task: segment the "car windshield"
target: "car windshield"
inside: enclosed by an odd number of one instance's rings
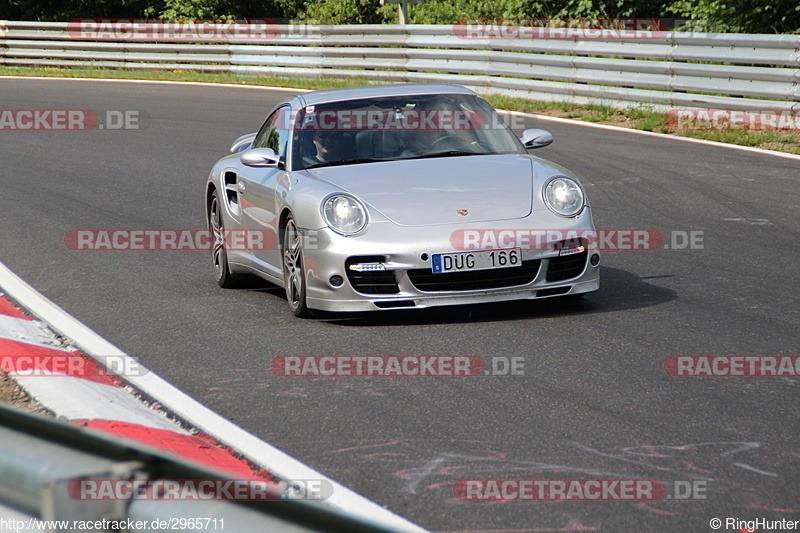
[[[295,170],[329,166],[410,159],[512,153],[524,153],[524,149],[503,120],[488,103],[475,95],[437,94],[362,99],[308,106],[300,110],[294,122],[292,165]]]

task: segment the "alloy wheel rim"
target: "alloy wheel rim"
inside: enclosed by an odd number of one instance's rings
[[[302,268],[300,256],[301,254],[300,241],[296,226],[292,220],[289,220],[286,227],[284,242],[284,265],[285,281],[287,298],[293,309],[299,308],[303,285]]]
[[[224,229],[221,218],[221,214],[219,208],[219,203],[216,197],[213,198],[210,210],[210,219],[213,242],[213,250],[212,250],[214,269],[217,280],[222,280],[224,268]]]

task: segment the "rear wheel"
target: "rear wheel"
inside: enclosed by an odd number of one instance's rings
[[[221,203],[219,199],[218,193],[214,190],[209,207],[209,230],[213,239],[212,258],[215,277],[219,285],[224,288],[232,288],[238,285],[237,281],[231,273],[228,266],[227,253],[225,246],[225,234]]]
[[[287,302],[294,315],[298,317],[310,317],[311,313],[306,304],[306,285],[301,238],[293,219],[290,215],[285,224],[283,234],[283,271]]]

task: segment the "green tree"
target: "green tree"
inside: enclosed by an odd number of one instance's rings
[[[560,4],[560,8],[554,15],[558,18],[663,18],[666,6],[670,2],[663,0],[569,0]]]
[[[513,19],[542,18],[550,15],[551,9],[546,1],[528,0],[429,0],[422,4],[411,6],[409,16],[413,24],[452,24],[472,19]]]
[[[699,30],[741,33],[798,33],[800,29],[800,3],[796,0],[678,0],[668,7],[667,11],[679,17],[692,18],[694,27]]]
[[[231,11],[229,4],[226,0],[165,0],[165,9],[161,11],[159,15],[161,19],[178,20],[186,20],[213,19],[225,17],[233,17],[238,15]]]
[[[165,7],[159,14],[160,18],[174,20],[195,20],[224,18],[229,19],[276,19],[293,18],[304,8],[304,0],[165,0]]]
[[[451,24],[472,19],[581,18],[657,18],[676,17],[693,19],[688,29],[750,33],[800,33],[800,3],[796,0],[557,0],[428,0],[423,4],[409,6],[410,22],[418,24]],[[134,19],[160,17],[170,19],[259,18],[315,20],[322,24],[376,24],[397,22],[397,6],[391,5],[381,6],[379,0],[0,0],[0,19],[44,21],[67,21],[78,18],[113,18]]]
[[[110,18],[139,19],[157,15],[164,7],[164,0],[0,0],[0,19],[38,21],[58,21],[63,22],[78,18]]]
[[[372,24],[397,23],[397,5],[380,6],[380,0],[320,0],[322,1],[308,3],[304,12],[299,17],[303,19],[317,21],[321,24]]]

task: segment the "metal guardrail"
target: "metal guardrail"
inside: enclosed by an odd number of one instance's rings
[[[129,520],[147,525],[137,531],[174,531],[190,533],[200,530],[223,530],[227,532],[304,533],[320,532],[341,533],[394,533],[395,529],[345,514],[321,502],[278,498],[270,501],[234,501],[219,499],[204,500],[190,499],[179,501],[165,497],[130,498],[117,500],[109,498],[83,499],[75,495],[75,483],[84,480],[115,482],[129,480],[153,482],[160,480],[212,480],[229,481],[223,473],[196,465],[132,441],[78,427],[0,403],[0,531],[81,531],[87,527],[76,527],[74,522],[124,521]],[[9,515],[22,522],[10,523]],[[198,519],[205,520],[205,526],[199,527]]]
[[[88,40],[77,38],[66,23],[52,23],[0,21],[0,65],[67,66],[231,72],[244,75],[266,75],[314,77],[359,77],[377,81],[459,83],[485,92],[553,101],[612,104],[620,108],[643,103],[657,107],[701,107],[738,110],[754,109],[780,111],[800,109],[800,35],[705,34],[655,31],[650,38],[626,39],[613,32],[603,32],[603,39],[551,38],[471,38],[449,25],[362,25],[316,26],[309,36],[282,33],[246,44],[190,44],[171,41],[137,42],[127,39]]]

